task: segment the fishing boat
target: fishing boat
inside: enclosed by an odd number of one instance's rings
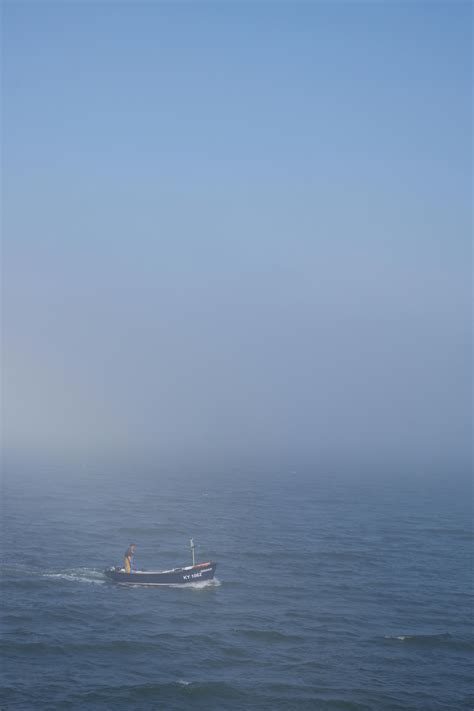
[[[139,570],[128,573],[122,568],[117,566],[108,568],[104,571],[105,576],[116,583],[137,585],[154,586],[162,586],[177,585],[208,581],[213,579],[217,563],[210,561],[196,564],[195,559],[195,549],[193,539],[191,539],[190,544],[192,555],[192,565],[184,567],[180,567],[162,571],[141,571]]]

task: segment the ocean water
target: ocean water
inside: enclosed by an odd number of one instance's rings
[[[220,477],[107,476],[46,475],[5,477],[3,487],[1,710],[97,709],[234,710],[454,710],[474,708],[472,681],[474,644],[472,622],[472,524],[469,486],[441,476],[332,476],[319,472],[243,479],[235,474]],[[189,561],[188,539],[194,536],[199,560],[217,560],[217,578],[213,583],[171,588],[124,588],[103,580],[102,569],[119,562],[129,542],[137,543],[137,568],[169,568]]]

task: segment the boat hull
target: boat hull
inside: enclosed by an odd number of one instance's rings
[[[122,569],[116,567],[106,569],[104,573],[108,579],[120,584],[156,586],[179,585],[207,581],[213,579],[217,563],[209,562],[186,567],[173,569],[166,571],[136,571],[132,573],[127,573]]]

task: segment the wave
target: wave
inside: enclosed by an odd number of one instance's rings
[[[442,634],[422,635],[386,635],[383,639],[390,641],[403,642],[408,644],[432,647],[444,646],[453,649],[463,649],[474,650],[474,639],[470,639],[461,637],[455,637],[448,633],[440,633]]]
[[[233,685],[223,682],[217,682],[191,681],[180,679],[179,680],[159,683],[150,683],[135,685],[119,685],[112,687],[100,687],[90,691],[74,695],[73,700],[85,705],[97,702],[108,703],[115,702],[135,704],[139,702],[147,705],[156,703],[158,699],[166,706],[166,702],[170,703],[177,698],[188,698],[191,703],[195,700],[196,702],[213,703],[221,701],[225,702],[241,700],[244,694]]]
[[[120,527],[118,530],[119,533],[129,536],[154,536],[158,535],[162,536],[164,531],[168,535],[172,533],[177,534],[182,534],[186,531],[181,527],[164,523],[162,524],[155,524],[151,526],[133,527]]]
[[[466,529],[461,528],[437,527],[433,527],[424,529],[424,533],[437,534],[441,535],[454,537],[459,538],[465,540],[472,540],[474,537],[474,531]]]
[[[39,587],[47,585],[47,581],[38,576],[19,579],[1,579],[1,587],[3,591],[11,590],[15,591],[16,590],[20,591],[27,590],[35,590]]]
[[[373,560],[374,554],[364,550],[359,551],[325,550],[320,550],[315,553],[315,557],[319,558],[345,562],[346,561],[369,561]]]
[[[18,613],[8,613],[2,615],[2,621],[5,623],[12,623],[12,624],[16,623],[29,622],[33,619],[32,615],[25,612]]]
[[[299,635],[287,634],[281,632],[277,630],[269,629],[265,630],[251,629],[234,629],[233,632],[247,637],[251,639],[267,641],[269,642],[304,641],[304,637]]]
[[[369,707],[366,703],[361,703],[354,701],[349,701],[337,698],[331,699],[325,699],[317,698],[317,706],[313,707],[318,709],[318,711],[368,711],[368,709],[374,708],[373,706]],[[311,701],[311,705],[315,702]]]
[[[66,655],[75,655],[79,653],[124,653],[129,654],[133,653],[157,651],[163,639],[170,637],[166,635],[157,635],[154,641],[139,641],[117,640],[111,639],[107,641],[94,643],[89,642],[79,643],[69,643],[61,644],[57,642],[37,641],[28,642],[10,641],[0,641],[0,651],[7,653],[35,654],[44,653]]]
[[[271,694],[266,693],[265,697],[268,701],[266,708],[278,707],[281,708],[281,703],[283,699],[290,709],[304,709],[322,711],[366,711],[376,707],[370,706],[363,702],[338,698],[341,690],[316,686],[312,684],[294,683],[287,681],[269,683],[266,688]]]

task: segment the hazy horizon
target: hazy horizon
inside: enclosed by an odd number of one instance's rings
[[[466,467],[471,459],[471,436],[472,20],[471,3],[317,3],[309,4],[33,3],[3,4],[3,212],[3,447],[8,456],[81,461],[132,460],[187,466],[299,466],[306,462],[444,462]]]

